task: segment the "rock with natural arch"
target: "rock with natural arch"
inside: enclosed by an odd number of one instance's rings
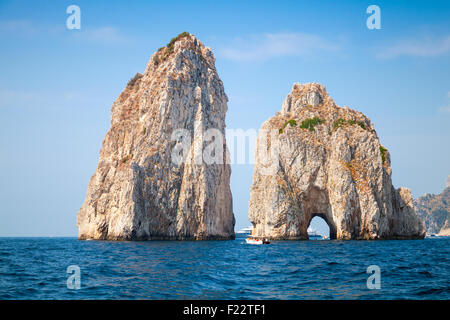
[[[392,184],[389,151],[380,144],[378,136],[370,119],[360,112],[351,109],[338,107],[327,93],[324,85],[314,84],[294,84],[293,88],[283,104],[281,111],[264,123],[258,134],[255,158],[255,166],[249,206],[249,218],[253,226],[252,235],[274,239],[308,239],[307,229],[314,216],[321,216],[330,227],[330,239],[405,239],[424,238],[425,228],[413,209],[411,193],[407,188],[395,189]]]

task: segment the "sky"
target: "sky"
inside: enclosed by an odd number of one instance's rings
[[[76,216],[86,194],[88,182],[96,167],[103,138],[109,127],[111,105],[135,73],[143,72],[151,54],[181,32],[187,31],[197,36],[216,55],[216,66],[229,99],[226,119],[227,129],[258,129],[263,122],[280,110],[283,101],[295,82],[317,82],[323,84],[337,104],[359,110],[372,120],[382,143],[391,153],[393,185],[411,188],[414,198],[427,193],[440,193],[450,172],[450,58],[450,1],[139,1],[0,1],[0,236],[77,236]],[[231,186],[237,230],[249,226],[247,212],[253,164],[236,164],[232,166]],[[67,7],[74,4],[81,9],[81,28],[77,30],[66,29]],[[381,15],[381,29],[368,29],[366,22],[370,15],[366,11],[370,5],[378,5]],[[313,226],[320,231],[325,230],[324,223]]]

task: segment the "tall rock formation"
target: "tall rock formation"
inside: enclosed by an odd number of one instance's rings
[[[281,111],[264,123],[258,134],[253,178],[249,207],[249,218],[253,226],[252,235],[277,239],[308,239],[307,230],[313,216],[321,216],[330,227],[330,237],[340,239],[400,239],[423,238],[425,233],[424,225],[414,212],[410,190],[404,188],[396,189],[392,186],[390,160],[389,152],[380,143],[371,121],[361,113],[351,109],[338,107],[327,93],[324,85],[314,84],[294,84],[293,88],[283,104]]]
[[[226,162],[225,119],[227,108],[227,97],[215,67],[215,59],[210,49],[189,33],[182,33],[165,47],[159,49],[151,58],[143,75],[137,74],[130,82],[114,103],[111,110],[111,126],[104,139],[97,168],[90,181],[86,198],[78,214],[79,239],[138,240],[166,239],[171,240],[196,239],[234,239],[234,216],[232,210],[232,199],[229,182],[231,170]],[[211,152],[214,161],[205,162],[203,157],[205,148]],[[221,148],[207,148],[214,139]],[[210,128],[213,134],[205,135]]]
[[[414,200],[414,207],[420,218],[425,222],[426,230],[428,234],[436,234],[450,236],[450,175],[449,175],[446,182],[446,186],[442,193],[437,195],[431,194],[426,194],[419,198]]]

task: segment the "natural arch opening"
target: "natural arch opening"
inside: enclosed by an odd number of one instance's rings
[[[310,221],[308,228],[308,238],[311,240],[316,240],[321,238],[333,240],[336,239],[336,229],[333,224],[328,221],[325,215],[321,214],[315,214]]]

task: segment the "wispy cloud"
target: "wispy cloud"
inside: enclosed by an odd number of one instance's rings
[[[81,40],[93,43],[108,45],[123,44],[127,43],[129,39],[122,34],[117,28],[108,26],[106,27],[91,28],[81,29],[79,33],[75,31],[74,36]]]
[[[80,108],[84,106],[101,105],[105,105],[105,100],[109,105],[109,98],[103,93],[96,90],[88,90],[84,91],[76,90],[52,90],[50,89],[45,91],[39,90],[40,91],[7,89],[0,89],[0,112],[11,109],[47,108],[60,108],[71,107]]]
[[[378,58],[387,59],[391,59],[403,56],[426,57],[433,57],[442,55],[446,54],[450,52],[450,36],[445,36],[440,38],[430,37],[425,37],[414,39],[407,39],[401,40],[395,44],[391,46],[381,49],[377,56]]]
[[[340,46],[336,43],[327,40],[315,34],[301,33],[264,33],[266,34],[255,35],[244,38],[236,39],[233,44],[227,47],[219,48],[218,54],[227,59],[238,61],[265,60],[278,57],[287,56],[296,56],[311,57],[320,52],[332,52],[340,50]]]
[[[0,35],[10,36],[9,35],[26,37],[43,36],[47,37],[50,34],[57,37],[62,37],[70,39],[76,39],[85,42],[103,45],[121,45],[129,42],[130,38],[121,33],[117,28],[111,26],[89,27],[81,27],[81,30],[67,30],[64,23],[60,25],[43,25],[30,20],[6,20],[4,21],[0,21]]]
[[[450,114],[450,105],[446,105],[448,106],[443,106],[439,108],[438,107],[438,112],[441,113]],[[450,91],[447,92],[447,97],[450,98]]]
[[[75,97],[73,92],[50,92],[36,91],[14,90],[8,90],[0,89],[0,108],[9,108],[13,107],[18,108],[30,107],[38,105],[50,105],[55,104],[57,105],[71,100]]]
[[[31,22],[33,21],[25,20],[3,20],[5,21],[0,21],[0,34],[4,34],[25,35],[32,35],[40,31],[41,28],[37,28],[39,27]]]
[[[450,114],[450,106],[443,106],[442,108],[441,106],[438,110],[438,112],[442,113],[446,113]]]

